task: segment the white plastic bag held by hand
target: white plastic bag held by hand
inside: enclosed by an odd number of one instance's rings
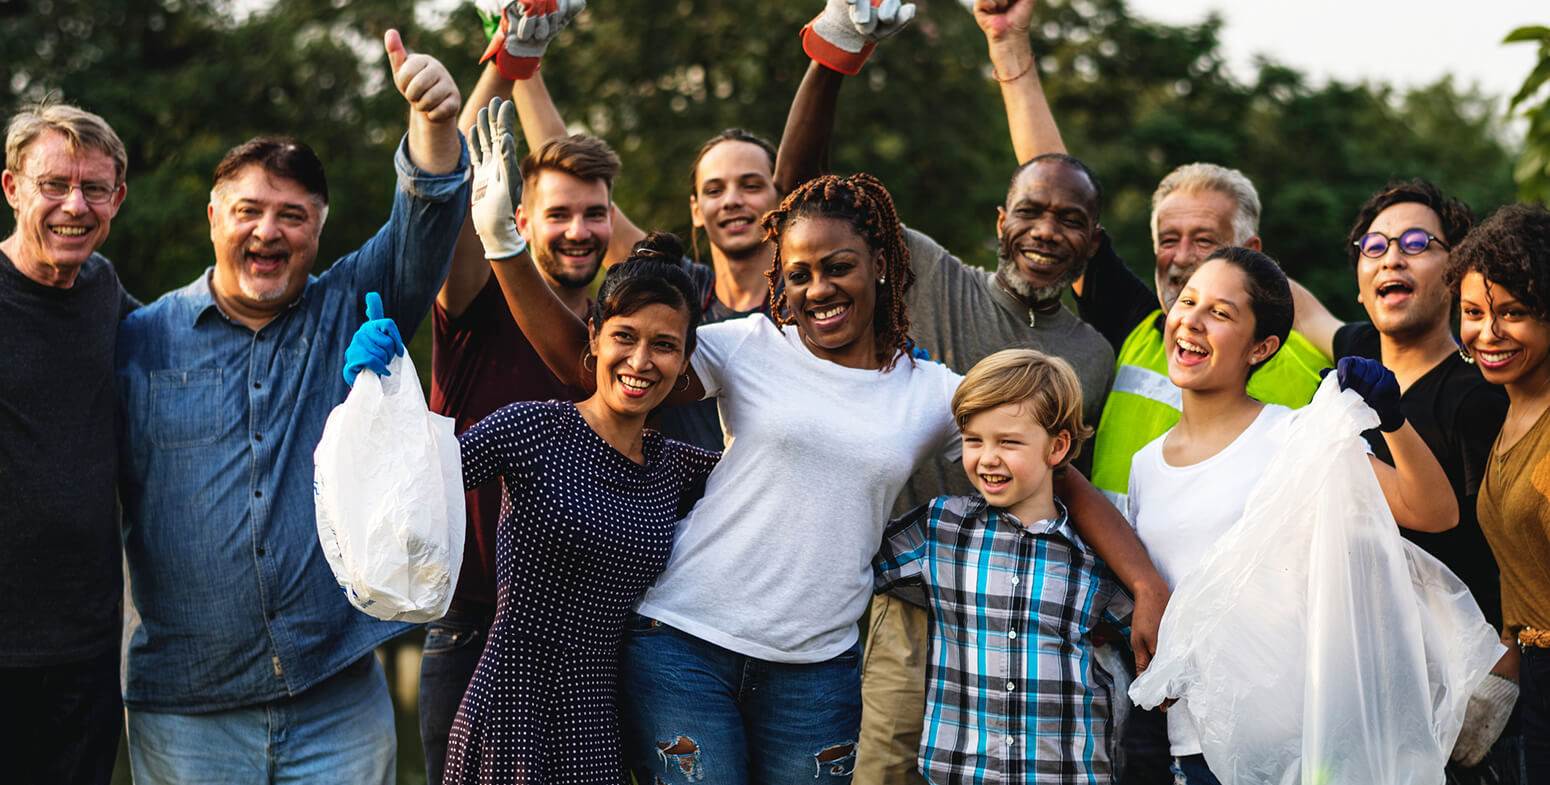
[[[1170,711],[1185,711],[1199,733],[1206,762],[1225,785],[1440,785],[1472,692],[1504,650],[1462,582],[1442,564],[1400,536],[1358,434],[1379,420],[1354,391],[1341,391],[1331,373],[1310,404],[1281,426],[1281,447],[1247,501],[1242,519],[1207,552],[1200,565],[1178,583],[1162,620],[1157,654],[1129,691],[1136,703],[1151,708],[1170,696],[1182,698]]]
[[[326,559],[352,604],[371,616],[392,621],[423,622],[442,617],[450,605],[461,564],[465,534],[464,502],[460,453],[451,419],[429,412],[412,360],[403,354],[392,359],[385,379],[371,372],[360,373],[347,399],[331,412],[315,454],[314,494],[319,538]]]

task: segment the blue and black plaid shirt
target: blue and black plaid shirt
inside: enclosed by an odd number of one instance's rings
[[[1042,783],[1065,785],[1114,782],[1110,703],[1113,680],[1094,660],[1089,633],[1101,620],[1127,625],[1134,605],[1112,574],[1071,528],[1065,507],[1056,499],[1057,517],[1022,526],[1015,517],[975,496],[938,498],[891,523],[874,562],[877,591],[888,591],[925,605],[933,613],[925,727],[920,748],[920,768],[932,783]]]

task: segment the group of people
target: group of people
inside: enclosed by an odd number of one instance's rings
[[[1370,323],[1343,324],[1281,270],[1256,235],[1261,203],[1249,178],[1219,164],[1186,164],[1162,179],[1152,203],[1155,291],[1130,272],[1104,231],[1100,177],[1066,150],[1033,64],[1034,0],[979,0],[973,5],[1006,106],[1017,166],[995,218],[997,270],[975,269],[902,221],[881,179],[823,171],[844,78],[915,15],[910,4],[829,0],[801,37],[811,60],[778,147],[736,128],[706,141],[689,172],[693,259],[675,236],[638,229],[610,199],[622,161],[601,139],[568,133],[535,65],[583,3],[566,0],[508,6],[478,83],[464,101],[444,67],[388,34],[385,51],[411,119],[394,161],[399,183],[389,221],[357,251],[311,276],[329,197],[321,162],[301,141],[264,136],[234,147],[215,169],[208,210],[215,264],[190,284],[141,307],[98,251],[127,192],[125,147],[101,117],[58,103],[20,112],[8,125],[3,185],[17,228],[0,246],[0,323],[12,338],[0,382],[1,573],[19,598],[0,660],[10,774],[25,782],[107,782],[125,715],[136,782],[393,782],[396,747],[391,702],[373,648],[408,629],[353,610],[318,551],[309,478],[324,420],[361,371],[382,373],[429,310],[434,341],[429,408],[456,420],[467,492],[468,542],[451,611],[426,628],[419,722],[432,782],[794,782],[1217,782],[1186,715],[1135,712],[1115,686],[1150,659],[1169,592],[1235,523],[1276,446],[1269,432],[1310,400],[1327,365],[1379,415],[1370,462],[1397,524],[1463,579],[1508,652],[1475,690],[1448,776],[1459,782],[1536,782],[1550,774],[1550,467],[1550,211],[1513,204],[1476,227],[1469,209],[1424,180],[1389,184],[1359,209],[1346,249]],[[120,669],[122,560],[140,619]]]

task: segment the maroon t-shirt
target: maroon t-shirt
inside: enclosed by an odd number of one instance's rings
[[[582,400],[586,395],[578,388],[562,383],[547,367],[518,326],[507,305],[493,274],[462,314],[454,319],[437,303],[433,308],[434,335],[429,409],[454,419],[458,435],[505,405],[519,401]],[[454,596],[458,600],[496,605],[495,544],[501,501],[501,483],[489,483],[466,494],[467,528],[463,563]]]

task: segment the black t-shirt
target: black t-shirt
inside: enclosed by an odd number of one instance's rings
[[[1491,449],[1505,417],[1509,399],[1501,388],[1484,380],[1479,370],[1455,353],[1415,381],[1401,396],[1402,411],[1440,462],[1451,484],[1459,506],[1459,526],[1443,533],[1428,533],[1401,529],[1401,534],[1443,562],[1465,582],[1491,625],[1501,628],[1500,583],[1495,559],[1479,527],[1475,505]],[[1333,340],[1334,357],[1355,356],[1381,360],[1379,332],[1369,323],[1349,323],[1338,329]],[[1375,429],[1363,433],[1377,458],[1392,464],[1392,457],[1380,432]]]
[[[111,264],[98,254],[89,258],[68,290],[44,286],[25,276],[4,253],[0,253],[0,331],[5,347],[0,353],[0,596],[6,600],[0,613],[0,667],[32,667],[83,661],[115,649],[121,644],[122,560],[115,491],[117,461],[115,423],[114,362],[119,318],[138,305],[122,288]]]

